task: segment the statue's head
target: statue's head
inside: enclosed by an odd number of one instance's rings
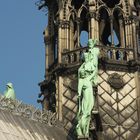
[[[93,48],[97,43],[98,40],[96,39],[89,39],[88,42],[88,46],[89,48]]]
[[[15,93],[13,88],[13,84],[9,82],[9,83],[6,84],[6,90],[4,94],[5,97],[8,98],[12,99],[16,99]]]
[[[88,45],[90,48],[94,45],[93,40],[94,39],[89,39],[88,41]]]
[[[13,84],[9,82],[9,83],[6,84],[7,88],[13,88]]]

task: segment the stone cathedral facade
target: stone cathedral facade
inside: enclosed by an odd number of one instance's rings
[[[82,46],[80,38],[82,31],[88,32],[88,37],[93,39],[97,38],[99,41],[98,47],[100,48],[99,69],[99,84],[96,88],[96,107],[92,110],[96,110],[97,114],[93,114],[93,119],[91,123],[96,127],[92,130],[91,128],[91,136],[94,129],[95,129],[98,137],[98,139],[111,140],[138,140],[140,133],[140,1],[138,0],[40,0],[38,3],[39,9],[48,8],[48,25],[44,31],[45,53],[45,80],[39,83],[41,91],[39,97],[43,96],[43,99],[37,101],[42,103],[43,109],[50,110],[57,113],[58,119],[63,122],[66,131],[71,138],[74,134],[75,118],[77,110],[77,71],[82,62],[82,54],[87,51],[88,47]]]

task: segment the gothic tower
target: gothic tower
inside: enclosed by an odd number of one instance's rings
[[[77,109],[77,71],[82,61],[82,54],[89,49],[81,44],[81,35],[82,31],[88,33],[88,38],[96,39],[100,40],[98,46],[101,53],[99,61],[99,84],[97,88],[96,101],[96,106],[95,110],[99,110],[97,114],[93,114],[93,122],[95,123],[97,134],[101,139],[101,137],[106,140],[136,140],[140,132],[140,1],[138,0],[40,0],[39,9],[47,7],[48,11],[48,24],[44,32],[45,52],[46,59],[45,60],[45,80],[40,83],[41,95],[43,95],[43,100],[37,100],[41,102],[44,109],[50,110],[57,113],[58,119],[63,122],[65,129],[70,136],[74,134],[75,116]]]

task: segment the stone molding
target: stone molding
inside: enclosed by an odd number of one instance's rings
[[[70,22],[69,21],[59,20],[58,23],[59,27],[61,27],[63,29],[69,29],[70,25]]]

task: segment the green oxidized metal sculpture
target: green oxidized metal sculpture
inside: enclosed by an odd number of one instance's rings
[[[14,87],[13,89],[13,84],[11,83],[7,83],[6,88],[6,92],[5,90],[4,95],[6,98],[15,99],[16,99],[15,94]]]
[[[93,86],[97,86],[98,82],[97,80],[98,72],[98,64],[99,48],[95,48],[94,46],[96,45],[97,41],[98,40],[95,40],[89,39],[88,42],[89,51],[85,53],[84,54],[84,62],[81,66],[78,71],[78,90],[79,106],[79,110],[77,115],[78,123],[76,127],[76,130],[78,138],[88,138],[89,136],[89,128],[91,116],[91,112],[93,108],[95,100],[94,102],[94,95]]]

